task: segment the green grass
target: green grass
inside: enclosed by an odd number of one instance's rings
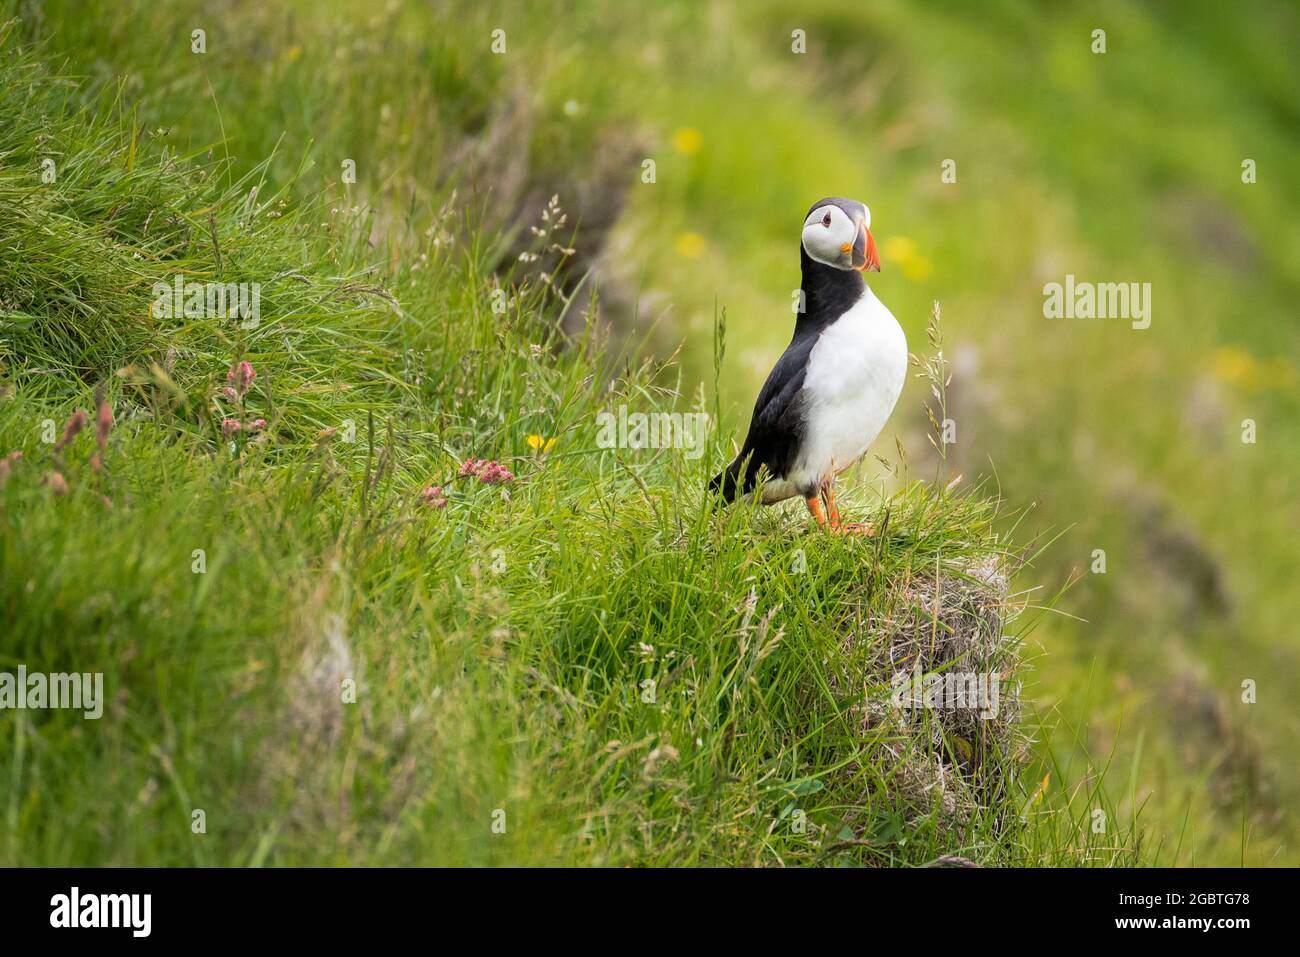
[[[6,68],[0,174],[0,438],[29,455],[4,492],[5,608],[18,607],[13,648],[63,639],[36,624],[21,589],[77,581],[51,608],[86,609],[85,640],[118,626],[158,651],[177,639],[157,616],[192,579],[186,536],[210,537],[223,571],[205,576],[192,647],[232,656],[222,674],[245,696],[178,701],[171,667],[154,667],[134,706],[155,709],[109,757],[70,737],[45,750],[16,732],[9,768],[21,761],[28,828],[56,833],[54,803],[80,814],[70,776],[103,758],[149,822],[114,859],[148,863],[158,801],[218,787],[251,819],[216,860],[316,860],[322,834],[385,834],[383,859],[555,861],[919,862],[949,850],[1003,863],[1291,864],[1296,846],[1295,590],[1296,332],[1286,319],[1300,280],[1293,179],[1283,173],[1298,144],[1289,47],[1296,15],[1286,4],[1144,6],[1105,2],[1065,10],[1005,0],[971,16],[961,4],[663,5],[630,27],[619,4],[393,5],[359,18],[351,4],[93,4],[8,0],[14,44],[46,44]],[[818,661],[785,660],[783,648],[831,652],[836,636],[808,618],[788,573],[791,550],[806,542],[797,510],[717,516],[698,498],[701,481],[726,454],[759,381],[788,337],[794,222],[810,200],[832,192],[867,200],[886,268],[872,283],[921,353],[931,301],[941,299],[955,376],[948,400],[960,437],[947,462],[971,491],[940,518],[954,565],[989,550],[1034,555],[1013,588],[1058,611],[1024,621],[1025,719],[1037,746],[1017,780],[1018,815],[998,811],[960,837],[914,821],[905,841],[885,821],[900,795],[828,779],[847,757],[830,732],[808,726],[844,709],[809,697]],[[764,702],[651,724],[631,700],[649,668],[635,648],[695,653],[717,692],[730,664],[698,653],[736,635],[751,576],[786,632],[757,677]],[[336,777],[313,791],[252,740],[302,737],[290,704],[326,629],[301,621],[335,613],[378,694],[337,712],[305,767]],[[878,451],[898,474],[881,474],[871,458],[852,483],[860,511],[896,495],[894,528],[923,529],[932,462],[920,383],[910,384]],[[146,313],[153,280],[218,272],[264,283],[263,324],[250,332],[206,321],[160,325]],[[619,405],[717,411],[720,425],[703,458],[594,448],[593,414]],[[53,462],[39,435],[106,382],[120,417],[103,478],[69,460],[70,498],[51,500],[38,481]],[[1152,329],[1042,319],[1041,285],[1065,274],[1153,283]],[[512,261],[555,192],[574,223],[615,223],[575,242],[592,282],[567,307]],[[502,458],[520,475],[507,504],[480,487],[435,516],[411,502],[470,455]],[[237,357],[258,367],[251,411],[271,421],[267,438],[222,454],[215,395]],[[817,826],[871,840],[826,858],[773,825],[767,798],[821,771],[822,789],[799,797]],[[864,568],[860,545],[816,540],[808,556],[822,610],[847,600],[842,570]],[[249,720],[219,756],[205,736],[173,780],[150,750],[196,721],[228,728]],[[536,823],[525,848],[461,826],[507,801]],[[662,790],[639,777],[655,732],[679,753]],[[98,574],[140,604],[131,618],[85,595]],[[880,573],[905,576],[932,560],[891,539]],[[641,344],[676,361],[629,370],[618,347]],[[599,606],[622,651],[597,644],[583,597]],[[755,729],[727,753],[700,726]],[[529,288],[499,317],[491,293],[529,277]],[[590,287],[599,287],[603,332],[585,334]],[[715,371],[712,329],[725,308],[728,351]],[[80,537],[41,553],[35,530]],[[58,184],[39,184],[39,160],[57,158]],[[496,27],[509,35],[507,56],[484,52]],[[146,595],[127,568],[160,568]],[[939,183],[940,161],[957,159],[958,184]],[[528,447],[528,434],[558,439],[546,457]],[[1088,51],[1094,27],[1108,29],[1108,53]],[[207,29],[209,53],[188,52],[194,28]],[[1244,417],[1259,422],[1258,444],[1239,442]],[[807,31],[808,54],[790,53],[791,29]],[[1258,184],[1240,182],[1245,156],[1259,162]],[[338,182],[344,158],[357,160],[358,183]],[[599,838],[572,841],[598,810]],[[1107,574],[1088,574],[1096,548],[1107,551]],[[657,160],[656,183],[640,182],[642,158]],[[33,767],[64,783],[32,790]],[[550,550],[601,556],[593,569]],[[558,348],[560,314],[579,346]],[[1257,704],[1240,701],[1244,679],[1259,683]],[[86,847],[27,859],[76,861]],[[425,710],[436,687],[446,721]],[[110,788],[103,808],[131,806]]]
[[[1138,843],[1126,827],[1098,839],[1085,814],[1023,775],[1015,748],[947,738],[933,723],[861,725],[861,707],[889,690],[878,661],[911,587],[991,559],[1017,563],[992,498],[912,483],[883,500],[857,489],[849,503],[883,524],[874,540],[812,534],[797,510],[716,509],[701,489],[729,451],[730,420],[696,459],[674,450],[599,449],[595,414],[623,403],[640,410],[691,410],[670,363],[621,363],[592,330],[566,341],[557,330],[566,306],[546,283],[495,275],[497,238],[475,223],[423,207],[377,250],[370,215],[341,210],[307,181],[272,178],[278,159],[241,170],[221,146],[181,158],[148,134],[122,92],[67,81],[7,26],[0,69],[0,224],[3,343],[0,448],[24,452],[0,491],[0,661],[6,669],[103,671],[109,704],[97,723],[66,712],[7,711],[0,716],[0,777],[7,781],[0,858],[5,864],[920,864],[953,852],[990,864],[1134,862]],[[257,328],[217,319],[161,319],[150,312],[153,283],[174,277],[264,283]],[[971,808],[960,820],[944,812],[940,793],[905,787],[891,748],[976,768],[945,785]],[[117,418],[98,469],[92,427],[61,449],[41,438],[102,389]],[[499,487],[453,477],[467,457],[498,458],[517,478]],[[219,394],[235,361],[250,360],[258,376],[239,410]],[[221,419],[267,418],[258,436],[223,437]],[[63,158],[53,184],[34,174],[46,152]],[[449,488],[445,510],[420,501],[428,484]],[[505,311],[492,309],[499,282],[511,293]],[[550,452],[529,445],[530,434],[556,440]]]

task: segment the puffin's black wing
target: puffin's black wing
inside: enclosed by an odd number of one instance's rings
[[[731,502],[738,493],[748,493],[754,490],[761,466],[767,466],[769,479],[783,477],[793,464],[803,439],[804,426],[801,396],[810,353],[818,337],[814,335],[796,338],[778,360],[760,392],[755,405],[748,434],[739,455],[726,469],[711,480],[709,488],[721,491],[724,500]]]

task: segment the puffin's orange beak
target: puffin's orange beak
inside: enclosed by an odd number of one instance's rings
[[[854,268],[863,271],[879,272],[881,267],[879,257],[874,240],[864,222],[860,222],[859,233],[853,246],[853,256],[852,261]]]

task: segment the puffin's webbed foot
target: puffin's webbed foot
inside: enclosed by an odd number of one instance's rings
[[[876,530],[873,523],[851,522],[842,522],[835,498],[834,484],[828,481],[822,488],[820,493],[826,504],[826,508],[829,518],[827,526],[831,532],[838,534],[860,534],[874,537]]]
[[[874,523],[866,522],[849,522],[831,526],[831,531],[840,534],[858,534],[870,537],[876,535],[876,528]]]

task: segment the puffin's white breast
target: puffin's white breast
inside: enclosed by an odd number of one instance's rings
[[[863,455],[882,430],[894,408],[905,382],[908,358],[906,339],[896,319],[868,287],[859,301],[824,331],[811,351],[804,384],[805,438],[789,478],[801,485],[852,465]]]

